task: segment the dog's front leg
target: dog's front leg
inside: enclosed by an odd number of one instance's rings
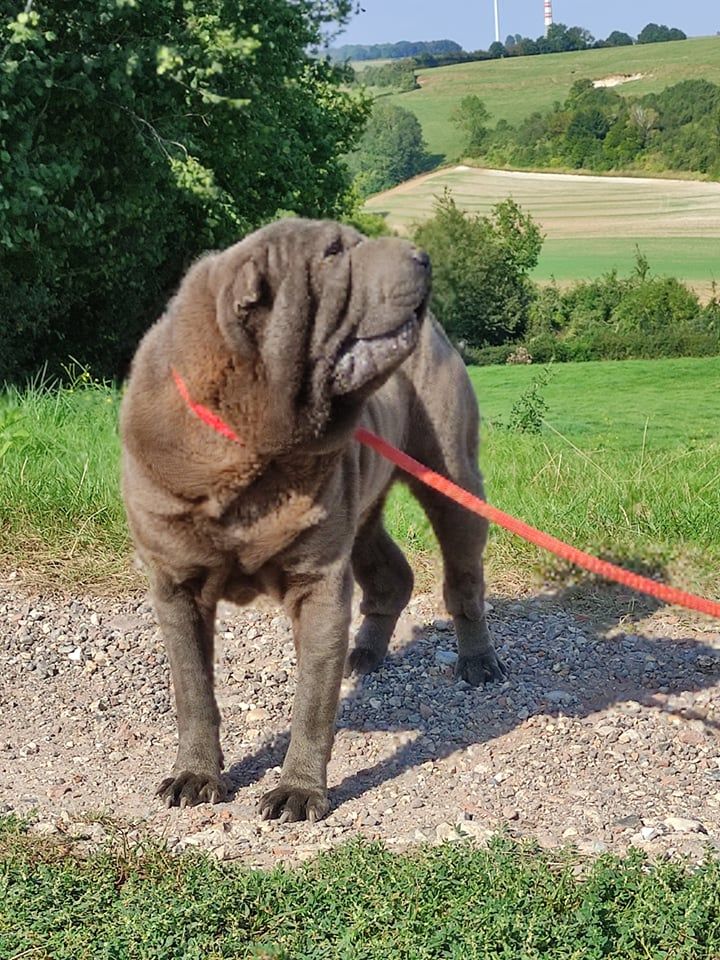
[[[169,805],[185,806],[203,802],[216,802],[225,798],[225,790],[220,777],[223,760],[219,739],[220,716],[213,690],[213,643],[215,602],[202,597],[202,584],[193,582],[178,584],[165,575],[155,572],[152,577],[152,600],[164,640],[171,668],[175,695],[179,738],[177,758],[171,775],[162,781],[156,793]]]
[[[352,578],[348,564],[341,564],[323,577],[308,584],[307,578],[295,577],[286,596],[286,604],[292,617],[295,643],[298,655],[298,680],[292,716],[290,745],[283,766],[279,786],[262,796],[260,808],[263,819],[280,818],[281,822],[304,820],[315,821],[325,816],[329,809],[327,793],[327,767],[333,742],[339,693],[347,651],[351,612]]]

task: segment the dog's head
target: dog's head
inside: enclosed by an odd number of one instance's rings
[[[408,357],[417,343],[431,286],[429,258],[407,241],[394,238],[368,239],[354,229],[333,222],[289,219],[262,228],[227,250],[205,260],[207,290],[214,302],[215,320],[226,349],[238,365],[252,372],[254,381],[268,385],[270,401],[280,417],[294,419],[294,436],[317,436],[342,413],[350,413]]]

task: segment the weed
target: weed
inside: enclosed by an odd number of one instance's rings
[[[550,407],[541,392],[552,379],[553,373],[550,366],[546,366],[533,379],[530,386],[523,393],[511,408],[507,427],[511,432],[531,434],[537,434],[541,432],[544,421]]]

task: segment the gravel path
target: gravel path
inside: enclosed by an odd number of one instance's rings
[[[151,795],[174,759],[175,731],[167,664],[147,600],[27,595],[15,580],[0,583],[0,812],[34,813],[37,832],[63,833],[87,843],[101,839],[109,826],[98,814],[108,815],[131,831],[161,834],[172,847],[201,846],[221,857],[259,865],[300,859],[357,834],[384,840],[391,847],[470,836],[480,842],[497,830],[538,839],[544,847],[575,843],[582,852],[625,851],[631,843],[657,855],[678,853],[700,859],[707,848],[720,849],[720,640],[714,622],[666,608],[633,612],[629,598],[583,586],[529,597],[491,597],[490,619],[500,653],[512,673],[507,683],[476,691],[453,678],[455,639],[436,597],[416,596],[400,622],[386,664],[375,675],[344,685],[337,737],[329,773],[333,808],[327,820],[315,826],[262,824],[255,809],[260,795],[277,781],[287,735],[294,684],[294,651],[287,620],[271,608],[222,609],[218,626],[217,687],[224,720],[223,743],[234,794],[229,804],[167,811]]]

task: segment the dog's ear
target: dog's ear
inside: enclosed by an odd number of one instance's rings
[[[242,356],[249,358],[255,353],[255,347],[247,322],[251,309],[260,302],[263,296],[265,285],[264,275],[259,265],[253,257],[249,257],[238,266],[222,288],[218,301],[218,324],[230,347]]]

